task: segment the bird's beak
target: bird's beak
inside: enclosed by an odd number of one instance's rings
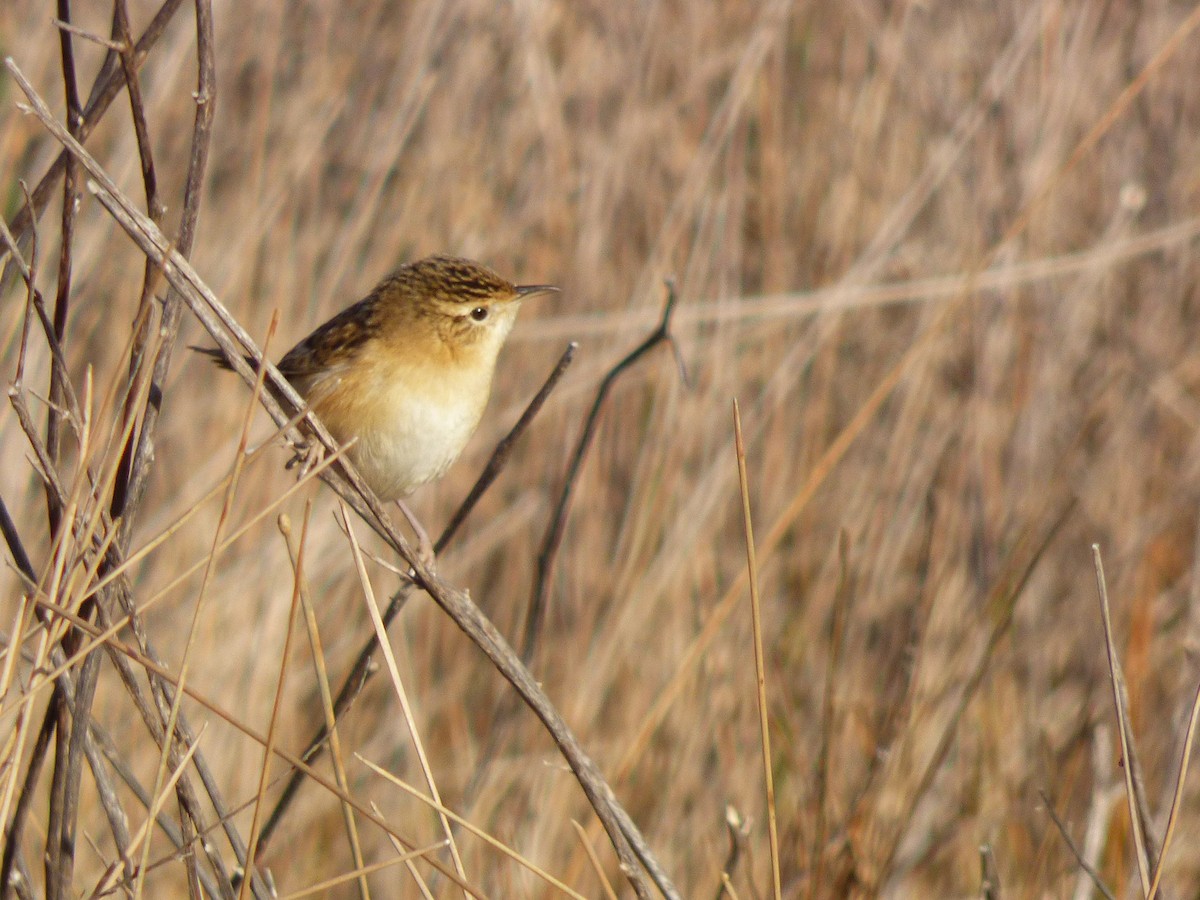
[[[514,288],[518,297],[522,300],[538,295],[550,293],[559,293],[560,289],[556,286],[552,285],[519,285]]]

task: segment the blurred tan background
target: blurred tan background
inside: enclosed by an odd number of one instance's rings
[[[539,542],[587,407],[603,372],[655,326],[667,275],[678,281],[676,335],[690,383],[662,348],[619,381],[577,486],[535,670],[686,896],[716,897],[730,850],[727,805],[749,822],[730,882],[739,897],[769,896],[769,851],[730,401],[742,401],[761,577],[784,896],[968,897],[980,895],[980,845],[989,845],[1005,897],[1089,896],[1078,865],[1047,812],[1043,792],[1071,835],[1118,897],[1134,895],[1133,861],[1090,545],[1101,545],[1151,806],[1162,835],[1196,679],[1200,362],[1194,352],[1200,144],[1200,33],[1179,29],[1190,9],[1169,3],[856,3],[260,2],[216,3],[217,113],[194,267],[255,337],[280,310],[275,356],[400,263],[438,250],[475,257],[519,281],[559,283],[564,293],[527,306],[504,354],[485,424],[448,477],[414,497],[415,511],[436,533],[570,339],[580,357],[440,566],[515,640],[522,626]],[[467,791],[510,689],[428,600],[415,600],[393,628],[393,643],[445,803],[591,897],[601,890],[570,823],[592,821],[586,801],[532,716],[522,713],[480,783]],[[221,554],[192,653],[192,683],[260,730],[269,718],[293,586],[284,546],[270,516]],[[180,348],[165,398],[155,470],[134,547],[173,524],[230,470],[249,391]],[[98,395],[122,375],[143,258],[90,197],[80,217],[68,349],[76,380],[92,366]],[[177,220],[194,108],[195,24],[185,6],[140,73],[169,226]],[[436,820],[353,760],[354,752],[417,781],[412,748],[386,677],[373,681],[342,734],[353,789],[425,845],[438,839]],[[318,488],[307,554],[330,671],[337,678],[371,630],[330,491]],[[265,860],[285,892],[352,869],[336,801],[310,786]],[[0,46],[62,114],[57,33],[47,4],[11,0],[0,7]],[[7,220],[58,151],[0,78],[0,169]],[[46,558],[44,502],[8,406],[0,414],[0,488],[39,564]],[[134,590],[145,599],[210,551],[219,496],[138,566]],[[87,146],[134,199],[143,197],[127,100],[119,96]],[[203,746],[235,802],[254,796],[262,750],[214,719]],[[549,896],[541,883],[475,839],[461,837],[466,873],[491,897]],[[296,750],[321,717],[307,643],[296,634],[280,740]],[[200,580],[190,577],[146,615],[160,650],[177,660]],[[1163,881],[1177,897],[1200,890],[1195,802],[1185,805]],[[278,449],[245,472],[233,515],[241,522],[291,485]],[[126,751],[149,783],[158,757],[103,678],[95,714],[129,741]],[[25,294],[11,289],[0,307],[6,378],[14,369]],[[102,852],[79,852],[78,884],[91,886],[104,868],[105,826],[93,806],[81,821]],[[39,224],[42,290],[53,297],[58,200]],[[376,896],[417,897],[415,885],[395,868],[370,879]],[[110,7],[79,3],[77,25],[107,35]],[[104,50],[77,39],[82,85],[89,85]],[[383,836],[363,828],[369,861],[392,853]],[[26,380],[44,393],[45,352],[39,344]],[[9,573],[0,621],[11,622],[20,584]],[[181,883],[168,865],[147,883],[169,896]],[[375,592],[388,595],[398,578],[372,563]],[[610,848],[591,833],[610,878],[619,878]],[[131,2],[135,34],[157,6]],[[207,339],[186,316],[180,345]],[[667,695],[666,716],[648,728],[652,706]],[[282,507],[298,523],[303,496]],[[260,413],[253,438],[272,432]]]

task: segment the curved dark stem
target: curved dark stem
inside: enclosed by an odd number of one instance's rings
[[[434,545],[435,553],[440,553],[446,548],[458,529],[505,466],[515,443],[526,431],[572,362],[578,345],[570,342],[540,389],[512,428],[496,446],[478,479],[453,515]],[[375,670],[372,666],[377,643],[373,635],[363,646],[337,694],[333,706],[335,721],[342,718],[352,705]],[[255,856],[260,856],[306,779],[304,772],[292,771],[280,796],[262,828],[255,847]],[[394,594],[382,615],[385,630],[400,612],[414,588],[410,583]],[[324,750],[329,732],[326,726],[322,724],[309,742],[301,757],[308,764]]]
[[[158,194],[157,179],[145,110],[137,72],[134,47],[125,0],[114,0],[112,36],[119,48],[119,57],[130,104],[131,116],[139,154],[148,218],[161,228],[163,209]],[[157,269],[146,259],[138,309],[134,321],[134,334],[129,363],[130,384],[136,379],[138,371],[143,364],[153,316],[152,293],[161,276]],[[138,441],[138,434],[132,431],[123,449],[110,504],[110,513],[113,518],[121,517],[127,507],[129,481],[132,474],[134,448]],[[123,414],[125,421],[138,415],[132,394],[127,394]]]
[[[520,653],[522,662],[528,667],[534,655],[544,616],[550,578],[564,532],[566,518],[580,470],[592,443],[600,413],[606,399],[616,381],[624,372],[661,343],[668,342],[674,349],[686,383],[686,371],[682,370],[681,358],[670,331],[671,317],[677,301],[674,280],[666,279],[666,298],[661,319],[656,330],[609,370],[600,384],[567,470],[557,504],[548,525],[538,558],[535,579],[526,618]]]
[[[568,345],[540,390],[530,402],[520,418],[510,431],[497,445],[478,479],[449,521],[435,545],[435,552],[441,552],[449,543],[485,491],[489,488],[506,464],[516,440],[522,435],[544,404],[573,360],[578,344],[572,341]]]
[[[647,353],[663,341],[670,342],[686,383],[680,354],[669,329],[671,316],[677,299],[674,281],[668,278],[665,283],[667,295],[662,316],[656,329],[609,370],[601,382],[570,462],[555,508],[544,537],[524,627],[520,658],[526,667],[531,665],[544,618],[550,575],[562,538],[573,489],[594,436],[601,408],[616,379]],[[492,762],[501,748],[509,739],[514,714],[519,710],[519,702],[511,697],[500,702],[474,772],[464,791],[464,797],[473,798],[486,778]]]
[[[66,163],[61,216],[61,237],[55,306],[53,316],[54,336],[59,345],[63,344],[69,309],[72,267],[71,257],[79,196],[78,185],[80,167],[77,160],[71,159]],[[79,138],[82,121],[71,33],[59,28],[61,66],[63,77],[68,129],[72,136]],[[63,384],[68,375],[57,363],[52,363],[50,375],[49,403],[47,415],[46,444],[52,461],[57,462],[60,454],[63,393]],[[47,503],[51,538],[58,532],[62,511],[56,504],[51,493],[47,490]],[[71,16],[69,0],[57,0],[57,15],[62,22],[70,23]]]

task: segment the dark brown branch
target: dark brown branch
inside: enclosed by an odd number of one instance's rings
[[[113,660],[121,660],[128,664],[136,663],[152,676],[175,687],[243,735],[266,748],[267,736],[251,728],[216,702],[189,685],[179,686],[170,679],[175,677],[169,667],[141,653],[137,648],[129,646],[110,636],[104,643]],[[379,827],[382,832],[396,839],[407,849],[415,849],[416,845],[397,832],[396,827],[360,801],[340,789],[331,778],[327,778],[307,765],[297,756],[276,745],[272,751],[287,764],[307,770],[307,774],[366,820]],[[89,636],[96,638],[111,628],[111,623],[89,623],[65,608],[39,597],[37,603],[55,616],[65,619]],[[470,892],[472,896],[480,896],[449,866],[434,858],[426,857],[427,863],[452,882]],[[222,812],[217,824],[222,827],[226,826],[224,818],[246,810],[254,800],[250,799],[235,809]],[[207,847],[209,841],[200,841],[202,847]]]
[[[152,677],[151,684],[157,708],[145,698],[129,662],[110,646],[105,645],[114,666],[154,740],[162,748],[165,737],[162,723],[166,721],[172,698],[171,690],[161,679]],[[192,761],[239,862],[244,858],[245,846],[229,818],[224,813],[225,807],[217,782],[206,765],[203,754],[195,753]],[[119,605],[129,617],[129,623],[143,653],[161,664],[148,638],[125,582],[121,579],[111,587]],[[46,466],[47,453],[20,393],[10,389],[10,398],[20,424],[28,439],[40,466]],[[184,807],[199,829],[205,829],[204,813],[190,781],[185,775],[177,783],[177,792]],[[194,743],[195,735],[182,714],[178,717],[176,729],[178,740],[171,745],[172,764],[177,766],[184,747]],[[230,883],[220,858],[205,843],[203,847],[225,887]],[[75,692],[74,679],[65,672],[60,675],[55,687],[56,697],[61,690],[68,698]],[[66,495],[53,469],[43,476],[54,491],[60,505],[65,506]],[[120,568],[121,560],[116,549],[110,546],[106,552],[103,572]],[[95,604],[99,627],[108,627],[111,623],[105,611],[105,604]],[[269,893],[256,874],[253,884],[257,897],[267,897]],[[54,648],[52,658],[62,664],[61,648]],[[108,528],[114,527],[112,521],[106,518],[103,523]]]
[[[170,688],[159,679],[152,678],[151,683],[158,706],[157,712],[141,695],[136,679],[125,660],[118,657],[108,648],[122,680],[160,747],[164,741],[161,723],[166,721],[171,702]],[[50,464],[47,451],[37,432],[21,392],[14,388],[9,391],[11,404],[33,451],[42,475],[60,506],[66,506],[66,494],[56,471]],[[223,814],[224,805],[217,782],[207,767],[202,753],[196,752],[192,760],[217,815],[221,818],[232,849],[240,862],[244,858],[245,846],[234,826]],[[160,662],[142,624],[125,582],[122,578],[114,585],[113,592],[122,610],[129,618],[129,623],[143,653]],[[185,798],[182,802],[198,828],[204,829],[204,813],[187,778],[183,777],[177,782],[176,791]],[[184,716],[180,715],[177,722],[178,741],[171,745],[173,763],[177,765],[184,748],[195,742],[195,736]],[[110,545],[105,552],[102,573],[120,568],[121,557],[117,548]],[[105,628],[109,622],[103,604],[96,604],[97,622]],[[142,395],[148,373],[142,373],[131,389],[135,394]],[[269,894],[256,873],[253,885],[256,896],[265,897]],[[210,853],[210,859],[228,886],[219,856]],[[102,523],[109,528],[114,527],[112,519],[105,517]],[[209,852],[208,845],[204,845],[205,852]]]
[[[6,829],[3,853],[0,857],[0,900],[4,900],[14,885],[14,869],[17,865],[21,837],[44,762],[49,752],[49,739],[61,735],[70,696],[73,691],[73,677],[65,671],[55,683],[34,744],[18,800]],[[36,573],[5,503],[0,497],[0,529],[19,572],[29,586],[36,583]],[[58,762],[57,757],[61,756],[62,741],[59,737],[52,793],[59,794],[58,802],[52,802],[47,833],[51,841],[60,833],[56,823],[61,822],[63,804],[61,799],[65,784],[63,777],[65,770]],[[48,897],[52,886],[59,883],[59,855],[47,852],[44,858]],[[61,648],[52,649],[52,660],[60,665],[63,658]],[[48,614],[39,609],[39,617],[44,624],[48,624]],[[26,424],[36,438],[32,421]],[[14,653],[18,642],[14,639],[12,647]]]
[[[148,809],[151,805],[149,797],[116,754],[106,734],[89,718],[84,750],[94,775],[101,802],[105,810],[119,852],[124,853],[129,843],[126,819],[104,766],[106,757]],[[18,571],[31,589],[36,585],[36,573],[4,500],[0,496],[0,530]],[[232,896],[229,886],[230,880],[216,857],[213,870],[222,878],[223,892],[217,889],[217,884],[206,872],[200,875],[211,896]],[[59,675],[55,688],[68,697],[79,695],[71,672],[64,672]],[[160,813],[156,822],[176,847],[182,846],[180,837],[169,818]],[[153,711],[134,682],[131,696],[136,707],[153,720]],[[127,660],[120,654],[109,648],[112,653],[114,665],[132,680],[134,676]],[[51,662],[57,669],[66,661],[61,648],[51,648]],[[9,829],[19,839],[19,819],[15,815]],[[0,877],[0,897],[9,879]],[[45,609],[39,604],[38,613],[48,624]],[[9,871],[0,864],[0,876]]]
[[[120,48],[119,55],[124,81],[129,98],[131,115],[138,148],[148,216],[157,224],[161,222],[164,211],[158,195],[157,175],[155,169],[148,125],[139,81],[135,47],[129,23],[127,4],[124,0],[115,0],[113,29],[116,42]]]
[[[661,343],[667,342],[675,346],[670,330],[670,323],[677,299],[674,281],[666,280],[667,294],[661,319],[656,330],[610,369],[601,382],[567,469],[560,494],[546,531],[538,558],[535,579],[526,618],[521,648],[521,660],[528,667],[534,655],[543,620],[553,566],[563,537],[567,515],[579,473],[594,438],[599,415],[607,397],[619,376]]]
[[[14,872],[22,834],[35,786],[47,753],[52,730],[56,727],[57,716],[52,708],[58,703],[60,693],[57,689],[46,712],[30,755],[30,760],[23,785],[9,822],[6,827],[3,853],[0,857],[0,900],[6,898],[14,881]],[[36,574],[4,501],[0,497],[0,529],[18,570],[29,584],[36,581]],[[16,649],[17,642],[15,634],[11,651]]]
[[[196,0],[198,71],[195,99],[196,107],[188,171],[185,183],[182,218],[175,244],[178,251],[185,258],[190,256],[198,224],[203,183],[211,142],[212,125],[216,102],[215,54],[213,48],[213,18],[209,0]],[[124,543],[128,541],[136,511],[144,494],[154,452],[154,439],[164,388],[181,319],[182,304],[177,292],[171,289],[165,299],[159,324],[161,339],[154,365],[149,403],[144,411],[142,424],[132,456],[123,460],[120,479],[114,493],[113,506],[120,509],[125,523]],[[150,284],[151,261],[147,259],[146,285]]]
[[[68,160],[65,170],[61,215],[61,236],[53,322],[54,338],[59,346],[63,346],[70,303],[73,240],[79,200],[79,166],[76,160]],[[82,121],[71,33],[59,29],[60,53],[69,134],[79,140]],[[61,439],[61,418],[58,410],[62,407],[63,384],[70,376],[57,362],[52,362],[50,374],[49,405],[47,411],[46,444],[50,458],[56,465],[59,458]],[[57,533],[62,512],[47,493],[47,507],[51,536]],[[56,0],[59,20],[69,22],[71,17],[69,0]]]
[[[76,696],[68,698],[56,684],[56,694],[61,694],[61,700],[55,704],[59,718],[49,811],[46,862],[46,896],[57,899],[71,894],[76,836],[76,815],[79,805],[82,741],[86,728],[74,735],[75,707],[81,699],[90,708],[98,668],[93,664],[80,671]],[[78,161],[70,160],[67,164],[63,188],[59,264],[53,320],[53,340],[60,349],[64,346],[71,299],[74,237],[80,198]],[[52,358],[47,412],[46,445],[51,464],[57,466],[61,455],[62,413],[69,373],[58,356]],[[83,120],[78,88],[72,36],[67,30],[58,29],[68,129],[78,140]],[[46,497],[50,536],[52,540],[61,526],[62,508],[47,484]],[[69,23],[71,18],[70,0],[57,0],[58,20]],[[68,634],[64,641],[64,651],[70,654],[74,637]]]
[[[148,217],[157,225],[162,226],[163,208],[158,196],[157,179],[145,110],[135,64],[133,43],[125,0],[114,0],[112,34],[120,47],[119,56],[130,104],[131,116],[138,148]],[[133,335],[129,364],[129,378],[133,380],[143,364],[154,316],[153,293],[159,279],[159,273],[149,260],[144,260],[143,281],[133,327]],[[110,504],[110,513],[114,518],[122,516],[126,509],[127,491],[137,436],[133,429],[123,448]],[[122,412],[124,422],[137,418],[141,411],[134,406],[132,394],[126,394]],[[131,524],[127,521],[124,528],[126,536],[131,532]]]

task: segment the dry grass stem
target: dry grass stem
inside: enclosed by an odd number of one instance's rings
[[[540,867],[494,837],[444,806],[432,798],[425,795],[381,767],[367,759],[359,757],[361,762],[392,785],[418,800],[442,816],[463,828],[528,871],[535,875],[558,892],[579,900],[583,900],[583,895],[579,894]]]
[[[739,407],[736,398],[733,403],[733,416],[736,456],[743,517],[752,623],[752,636],[755,666],[757,704],[759,713],[759,727],[768,820],[769,843],[772,874],[773,896],[778,900],[782,897],[780,870],[780,852],[777,829],[774,778],[774,763],[771,751],[765,664],[762,637],[762,617],[758,581],[758,571],[753,532],[745,448]]]
[[[343,503],[341,509],[343,526],[349,542],[370,619],[391,680],[393,689],[400,705],[403,717],[427,787],[434,803],[440,807],[441,799],[429,759],[423,746],[409,699],[403,684],[389,640],[386,627],[380,614],[371,581],[366,571],[361,549],[355,536],[348,510]],[[439,811],[440,825],[446,837],[455,869],[465,882],[467,878],[448,818]],[[327,713],[331,738],[335,733],[332,729],[332,706]]]
[[[1142,812],[1145,802],[1140,783],[1135,773],[1135,743],[1129,722],[1129,707],[1127,687],[1114,643],[1108,594],[1099,545],[1093,544],[1092,551],[1098,595],[1104,629],[1104,637],[1121,751],[1121,768],[1124,774],[1130,826],[1143,896],[1149,897],[1152,871],[1157,868],[1159,860],[1150,858],[1147,837],[1143,828],[1148,823]]]

